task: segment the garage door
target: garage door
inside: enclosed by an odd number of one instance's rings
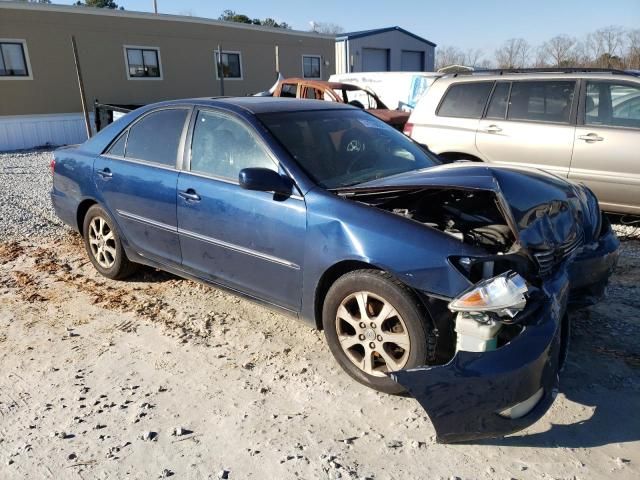
[[[401,70],[413,72],[418,71],[424,71],[424,52],[420,51],[413,51],[403,50],[401,57]]]
[[[389,71],[389,49],[363,48],[362,53],[362,71],[368,72]]]

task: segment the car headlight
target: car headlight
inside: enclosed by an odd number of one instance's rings
[[[527,300],[526,294],[529,290],[525,279],[513,271],[509,271],[495,277],[481,281],[451,301],[448,306],[451,311],[464,312],[494,312],[500,316],[508,316],[512,318],[525,307]]]

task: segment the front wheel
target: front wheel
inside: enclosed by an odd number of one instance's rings
[[[129,261],[123,248],[119,233],[112,218],[100,205],[94,205],[87,210],[83,225],[83,239],[90,260],[98,272],[109,279],[123,279],[135,272],[137,265]]]
[[[358,270],[344,275],[333,284],[326,296],[323,308],[323,327],[329,347],[341,367],[355,380],[376,390],[393,394],[403,393],[404,389],[387,375],[393,371],[412,368],[426,364],[429,356],[429,338],[431,330],[420,301],[411,290],[387,273],[374,270]]]

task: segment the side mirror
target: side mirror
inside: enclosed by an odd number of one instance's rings
[[[283,176],[272,170],[264,168],[244,168],[239,173],[239,183],[242,188],[248,190],[271,192],[280,195],[284,195],[288,196],[292,194],[293,182],[287,177]]]

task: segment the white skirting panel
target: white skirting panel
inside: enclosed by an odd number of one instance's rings
[[[56,146],[83,143],[87,138],[83,115],[78,113],[62,114],[25,115],[13,116],[0,116],[0,151],[6,151],[26,149],[48,146]],[[93,128],[93,113],[90,113],[90,118]]]

